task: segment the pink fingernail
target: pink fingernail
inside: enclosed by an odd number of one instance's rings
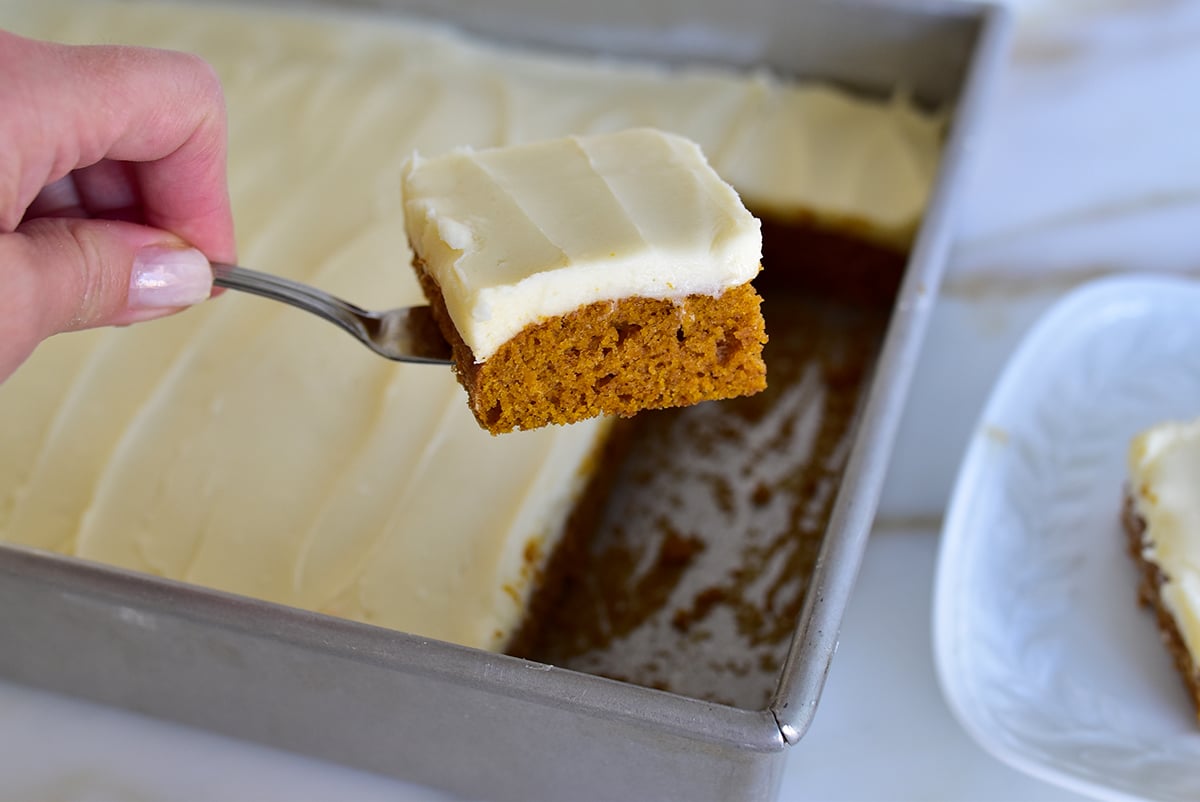
[[[211,293],[212,273],[208,259],[199,251],[192,248],[176,248],[160,246],[148,246],[136,252],[129,288],[129,306],[133,309],[165,308],[189,306],[207,299]]]

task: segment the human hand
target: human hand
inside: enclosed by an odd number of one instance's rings
[[[209,261],[235,261],[234,234],[225,176],[226,136],[223,94],[213,70],[196,57],[174,52],[124,47],[72,47],[33,41],[0,30],[0,262],[0,382],[7,378],[32,352],[40,341],[56,333],[107,325],[121,325],[164,316],[210,297],[212,277]]]

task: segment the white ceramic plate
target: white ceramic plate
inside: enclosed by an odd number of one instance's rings
[[[936,579],[933,620],[936,665],[947,701],[960,722],[983,747],[1002,760],[1035,776],[1102,799],[1200,800],[1200,728],[1149,612],[1137,606],[1137,573],[1125,550],[1119,518],[1127,443],[1138,430],[1162,419],[1200,417],[1200,284],[1169,278],[1132,277],[1098,280],[1075,291],[1052,308],[1026,338],[999,379],[967,451],[946,518]]]

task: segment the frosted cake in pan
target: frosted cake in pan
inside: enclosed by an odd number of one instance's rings
[[[602,418],[495,439],[478,428],[450,371],[389,363],[294,310],[230,294],[186,313],[147,325],[58,337],[43,345],[0,391],[0,539],[477,647],[504,650],[519,627],[543,569],[601,462],[611,423]],[[941,122],[901,101],[864,101],[821,86],[792,85],[769,75],[606,63],[497,48],[434,26],[389,20],[174,3],[0,0],[0,26],[24,35],[70,42],[122,42],[191,50],[213,63],[227,90],[230,126],[230,184],[243,264],[316,284],[369,308],[423,303],[412,269],[399,188],[404,161],[414,150],[431,157],[465,145],[477,148],[638,126],[654,126],[694,139],[752,210],[846,226],[882,241],[903,243],[914,231],[930,191],[940,144]],[[473,504],[461,504],[461,487],[472,487]]]

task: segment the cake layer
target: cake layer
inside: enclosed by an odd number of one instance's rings
[[[761,298],[749,283],[734,287],[718,296],[694,295],[679,299],[634,298],[596,302],[525,328],[485,363],[474,363],[470,351],[450,322],[437,285],[426,275],[422,279],[442,328],[452,347],[460,380],[468,392],[468,403],[482,427],[495,434],[578,422],[601,415],[631,416],[642,410],[694,405],[702,401],[752,395],[766,388],[766,369],[761,349],[767,339],[760,309]]]
[[[1200,717],[1200,675],[1195,658],[1188,648],[1173,613],[1168,608],[1161,592],[1166,576],[1159,567],[1147,559],[1144,547],[1146,528],[1144,520],[1137,514],[1132,494],[1127,492],[1122,508],[1122,524],[1128,550],[1139,571],[1138,602],[1154,612],[1161,638],[1176,667],[1178,673],[1193,702],[1196,713]],[[526,638],[519,636],[522,642]]]
[[[1145,430],[1132,440],[1128,458],[1132,509],[1145,526],[1142,536],[1142,557],[1161,572],[1163,579],[1157,590],[1165,607],[1169,611],[1190,654],[1200,656],[1200,492],[1200,419],[1189,422],[1165,422]]]
[[[609,426],[602,420],[495,439],[478,429],[450,372],[386,362],[314,318],[263,300],[227,294],[214,302],[152,324],[53,337],[0,391],[0,538],[469,645],[500,648],[521,619],[539,560],[552,551]],[[824,87],[788,84],[766,74],[736,75],[711,69],[674,71],[530,54],[482,45],[442,29],[390,19],[244,9],[228,5],[87,0],[0,0],[0,27],[29,36],[81,43],[117,41],[194,51],[212,62],[226,88],[230,123],[230,184],[243,264],[316,284],[370,308],[424,303],[417,281],[399,267],[410,262],[399,190],[404,161],[414,150],[426,155],[632,126],[657,126],[699,142],[717,170],[752,206],[835,221],[860,220],[873,237],[904,237],[920,216],[934,176],[941,126],[903,101],[863,101]]]
[[[696,144],[680,136],[645,127],[613,133],[559,138],[513,147],[461,151],[426,160],[415,158],[403,176],[404,209],[409,239],[427,271],[436,282],[449,316],[477,362],[484,362],[525,327],[597,302],[630,298],[677,299],[700,294],[714,296],[751,280],[759,270],[762,248],[760,223],[746,210],[736,192],[715,173]]]

